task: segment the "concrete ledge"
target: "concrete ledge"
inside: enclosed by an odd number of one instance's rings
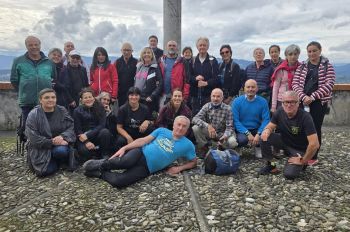
[[[324,121],[324,125],[331,126],[350,126],[350,84],[335,84],[333,91],[333,98],[332,103],[330,106],[330,114],[325,117]],[[0,130],[15,130],[18,124],[20,112],[17,101],[18,96],[17,93],[13,87],[10,82],[0,82],[0,95],[1,103],[2,107],[0,107]]]
[[[14,89],[14,88],[10,82],[0,82],[0,90],[5,90]]]

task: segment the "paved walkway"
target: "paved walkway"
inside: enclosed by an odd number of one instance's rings
[[[0,132],[0,232],[7,231],[174,231],[350,231],[350,157],[349,128],[325,128],[324,133],[325,140],[320,155],[320,165],[308,168],[301,178],[295,181],[285,180],[281,175],[273,176],[256,176],[256,170],[263,164],[263,160],[257,160],[248,153],[244,153],[240,170],[237,175],[225,176],[202,175],[200,168],[185,173],[176,178],[170,177],[163,173],[156,174],[130,187],[120,190],[113,188],[101,180],[85,178],[80,169],[74,173],[62,171],[49,178],[37,178],[27,171],[24,157],[15,155],[15,139]],[[281,167],[287,159],[282,159],[279,163]]]

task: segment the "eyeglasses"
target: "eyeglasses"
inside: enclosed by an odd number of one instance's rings
[[[281,103],[285,106],[292,105],[290,106],[295,106],[298,102],[299,101],[285,101]]]
[[[72,59],[80,60],[80,57],[78,56],[71,56],[71,60]]]
[[[132,52],[134,50],[130,49],[124,49],[121,51],[126,52]]]
[[[220,55],[229,54],[231,52],[227,51],[222,51],[224,52],[220,52]]]

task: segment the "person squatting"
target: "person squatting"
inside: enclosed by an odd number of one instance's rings
[[[49,176],[66,165],[70,171],[77,168],[77,162],[82,165],[86,177],[97,177],[118,188],[130,185],[160,170],[164,170],[173,176],[184,170],[196,167],[198,158],[202,159],[208,150],[219,144],[226,149],[236,149],[239,154],[242,147],[254,147],[256,158],[263,158],[268,163],[257,172],[262,175],[279,173],[275,160],[276,154],[282,149],[289,158],[284,169],[284,176],[289,179],[296,179],[306,167],[318,164],[318,153],[322,143],[321,130],[324,118],[331,100],[335,77],[334,67],[323,54],[321,44],[313,40],[306,47],[308,59],[302,62],[297,61],[302,50],[295,44],[287,46],[284,52],[285,59],[280,58],[280,46],[272,45],[269,49],[270,59],[265,59],[265,50],[259,47],[253,50],[254,61],[244,69],[234,62],[231,45],[225,44],[220,47],[221,63],[209,53],[209,38],[201,37],[196,40],[197,56],[190,47],[185,47],[180,54],[176,41],[168,41],[165,51],[158,49],[158,37],[152,34],[149,38],[149,46],[142,49],[139,60],[133,57],[133,45],[128,42],[123,43],[121,49],[122,56],[112,63],[105,48],[97,47],[94,52],[91,66],[89,69],[71,40],[64,44],[64,55],[60,48],[52,48],[46,56],[41,50],[41,42],[37,37],[29,36],[25,39],[26,53],[14,60],[11,72],[11,83],[18,92],[18,103],[22,113],[22,122],[17,134],[27,143],[27,162],[30,169],[39,177]],[[187,162],[171,166],[179,158],[185,158]],[[120,174],[116,169],[124,170]]]

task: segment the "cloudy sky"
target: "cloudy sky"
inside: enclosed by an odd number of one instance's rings
[[[318,40],[323,46],[323,54],[335,63],[349,63],[350,53],[350,3],[345,0],[311,0],[307,1],[297,0],[292,1],[262,0],[182,0],[182,46],[190,46],[194,48],[196,39],[200,36],[205,36],[209,38],[211,43],[209,53],[219,57],[219,47],[226,42],[232,46],[235,58],[252,60],[252,50],[258,46],[267,49],[272,44],[279,44],[283,50],[291,43],[297,44],[302,48],[301,60],[306,58],[306,44],[312,40]],[[48,0],[0,0],[0,54],[7,55],[19,55],[25,51],[24,42],[25,37],[30,34],[38,36],[42,42],[42,49],[45,53],[49,48],[56,47],[62,48],[64,41],[72,40],[83,55],[92,56],[94,49],[98,46],[104,46],[111,55],[119,55],[120,45],[127,40],[134,44],[135,56],[138,56],[140,49],[147,44],[147,39],[150,34],[155,34],[159,36],[161,46],[163,42],[163,0],[157,0],[62,0],[58,1]]]

